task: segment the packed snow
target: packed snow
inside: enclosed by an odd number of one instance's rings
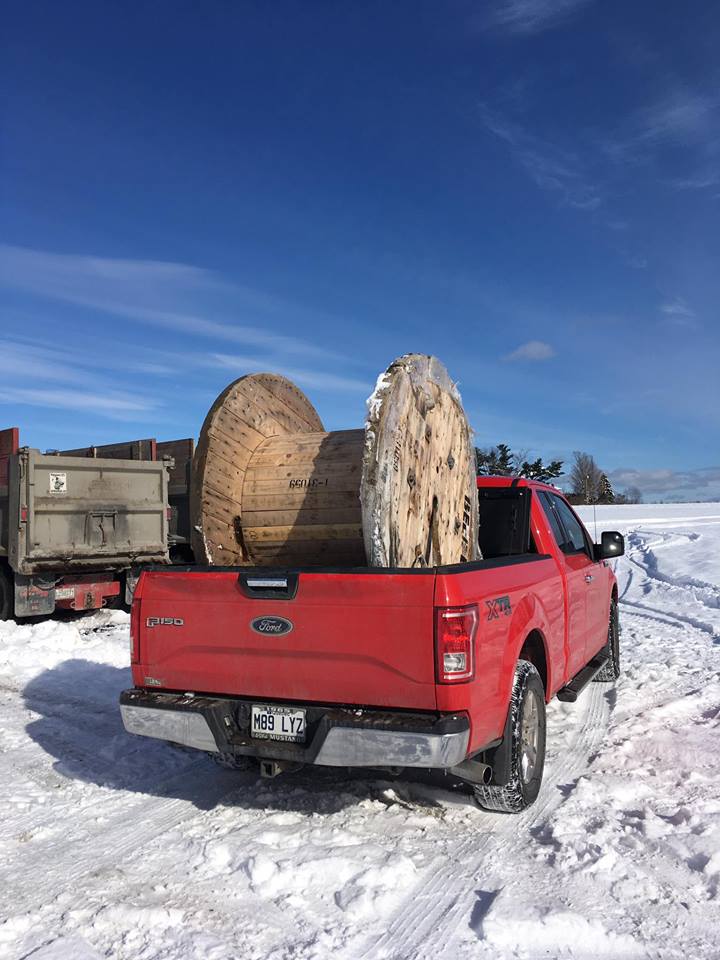
[[[446,958],[632,958],[716,960],[720,947],[720,504],[597,508],[598,529],[621,529],[627,536],[628,555],[617,563],[621,602],[623,674],[617,685],[592,684],[575,705],[553,702],[548,711],[549,754],[543,791],[534,807],[518,817],[482,813],[465,792],[415,778],[396,781],[312,769],[270,781],[218,767],[205,755],[123,733],[117,705],[118,691],[130,685],[127,615],[115,611],[25,625],[0,623],[0,655],[2,820],[0,824],[0,954],[10,960],[96,960],[101,957],[278,960]],[[592,509],[583,514],[593,533]]]

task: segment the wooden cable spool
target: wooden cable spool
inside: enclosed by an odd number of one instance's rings
[[[460,398],[443,365],[434,357],[410,355],[397,359],[378,380],[364,429],[326,433],[316,411],[302,392],[283,376],[255,373],[232,382],[215,401],[203,424],[194,460],[191,500],[195,560],[220,565],[409,567],[450,563],[477,558],[477,498],[475,490],[474,449]]]

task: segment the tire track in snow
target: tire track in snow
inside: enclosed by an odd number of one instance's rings
[[[714,610],[720,606],[720,592],[714,585],[698,581],[687,581],[660,573],[657,567],[657,562],[647,541],[642,539],[643,531],[639,529],[632,532],[627,536],[632,548],[625,559],[643,573],[651,585],[662,584],[686,594],[703,607]],[[720,640],[720,636],[715,626],[711,623],[686,614],[681,614],[627,599],[627,594],[633,581],[633,570],[629,568],[627,581],[619,599],[620,603],[662,623],[677,623],[694,627],[712,636],[716,641]],[[661,531],[646,531],[647,535],[657,538],[665,545],[670,546],[675,541],[687,539],[688,534],[665,534]],[[710,602],[703,596],[696,595],[698,590],[711,594],[712,598]],[[647,561],[638,558],[638,554]]]
[[[707,634],[717,641],[720,637],[713,626],[701,620],[681,614],[671,613],[656,607],[652,607],[632,601],[620,600],[620,605],[632,608],[632,612],[646,618],[668,626],[678,625],[690,626]]]
[[[481,814],[476,829],[456,842],[448,844],[442,856],[436,858],[426,869],[411,895],[395,913],[385,932],[364,945],[360,953],[352,951],[353,960],[402,960],[406,958],[435,960],[441,951],[448,951],[460,918],[471,913],[476,899],[475,891],[478,881],[487,867],[488,856],[501,846],[503,858],[512,860],[512,854],[525,844],[528,828],[539,823],[563,801],[556,785],[575,779],[588,766],[604,735],[609,715],[609,706],[605,695],[606,685],[595,684],[589,689],[583,721],[570,751],[555,759],[548,770],[539,800],[526,812],[517,816]],[[478,832],[484,828],[492,831],[484,834]]]
[[[0,909],[8,916],[30,910],[40,902],[49,903],[58,897],[65,888],[76,886],[80,880],[89,875],[116,868],[134,854],[141,851],[168,831],[197,816],[205,809],[214,806],[224,798],[243,788],[237,772],[211,767],[207,776],[203,777],[191,799],[153,797],[117,808],[117,793],[101,806],[109,806],[112,800],[115,813],[98,838],[101,846],[87,843],[94,822],[89,820],[87,833],[65,835],[55,843],[43,842],[40,849],[17,856],[5,866],[14,879],[10,890],[5,890],[0,898]],[[169,792],[178,787],[187,787],[187,774],[204,761],[198,762],[154,786]],[[64,864],[61,889],[57,877],[47,873],[48,862],[60,862]],[[78,893],[77,904],[82,902],[85,893]],[[87,813],[92,816],[91,806]]]

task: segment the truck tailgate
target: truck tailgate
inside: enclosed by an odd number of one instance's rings
[[[33,449],[24,449],[10,464],[10,516],[19,520],[10,524],[9,551],[11,561],[19,573],[30,574],[54,569],[75,570],[128,566],[132,563],[168,561],[167,506],[168,471],[162,462],[48,455]]]
[[[292,597],[252,596],[269,591],[248,589],[248,583],[273,578],[268,572],[242,570],[146,570],[141,580],[134,610],[137,636],[133,677],[138,686],[268,699],[436,710],[433,623],[434,573],[327,572],[317,571],[274,574],[275,579],[287,577],[296,588]]]

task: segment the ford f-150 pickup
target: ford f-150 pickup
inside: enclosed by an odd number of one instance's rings
[[[616,579],[608,561],[625,552],[621,534],[606,531],[595,545],[569,504],[554,487],[522,479],[478,478],[481,560],[448,566],[393,569],[278,569],[203,567],[148,568],[139,579],[131,614],[132,675],[135,687],[120,695],[124,727],[131,733],[163,739],[213,753],[226,762],[240,764],[256,758],[265,777],[306,765],[374,768],[396,773],[407,768],[441,769],[470,784],[482,808],[518,813],[537,798],[543,773],[545,749],[545,704],[554,697],[572,702],[590,680],[613,681],[619,674],[619,635]]]

